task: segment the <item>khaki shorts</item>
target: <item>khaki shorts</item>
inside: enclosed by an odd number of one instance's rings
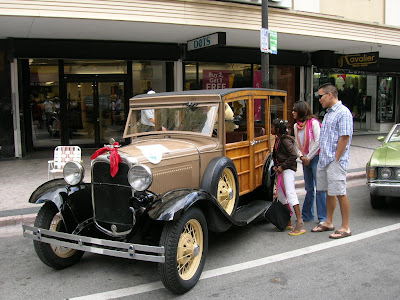
[[[327,191],[328,196],[337,196],[346,195],[346,175],[347,173],[340,165],[335,159],[327,166],[323,168],[318,165],[317,170],[317,190]]]

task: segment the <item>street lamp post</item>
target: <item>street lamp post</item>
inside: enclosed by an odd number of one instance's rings
[[[261,52],[261,62],[262,82],[262,88],[269,88],[269,53]],[[268,29],[268,0],[262,0],[262,28]]]

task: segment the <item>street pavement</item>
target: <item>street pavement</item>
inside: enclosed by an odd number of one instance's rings
[[[34,190],[42,184],[47,181],[48,176],[47,171],[48,160],[52,159],[53,155],[52,151],[39,151],[22,158],[16,158],[0,161],[0,227],[14,225],[22,223],[32,223],[40,206],[28,202],[30,196]],[[349,181],[355,179],[365,178],[365,166],[375,148],[381,144],[376,137],[386,134],[374,132],[355,132],[352,141],[350,151],[350,165],[347,177]],[[82,149],[82,153],[83,165],[86,171],[85,177],[85,181],[90,181],[90,157],[96,149]],[[296,188],[300,189],[304,186],[302,165],[299,162],[296,177]]]

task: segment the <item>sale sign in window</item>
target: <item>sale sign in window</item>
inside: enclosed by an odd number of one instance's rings
[[[222,89],[229,88],[229,71],[227,70],[203,70],[203,89]]]

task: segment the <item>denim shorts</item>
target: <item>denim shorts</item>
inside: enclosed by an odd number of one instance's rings
[[[346,195],[346,177],[347,173],[338,162],[334,160],[327,166],[323,168],[318,165],[317,170],[317,190],[326,191],[328,196],[337,196]]]

